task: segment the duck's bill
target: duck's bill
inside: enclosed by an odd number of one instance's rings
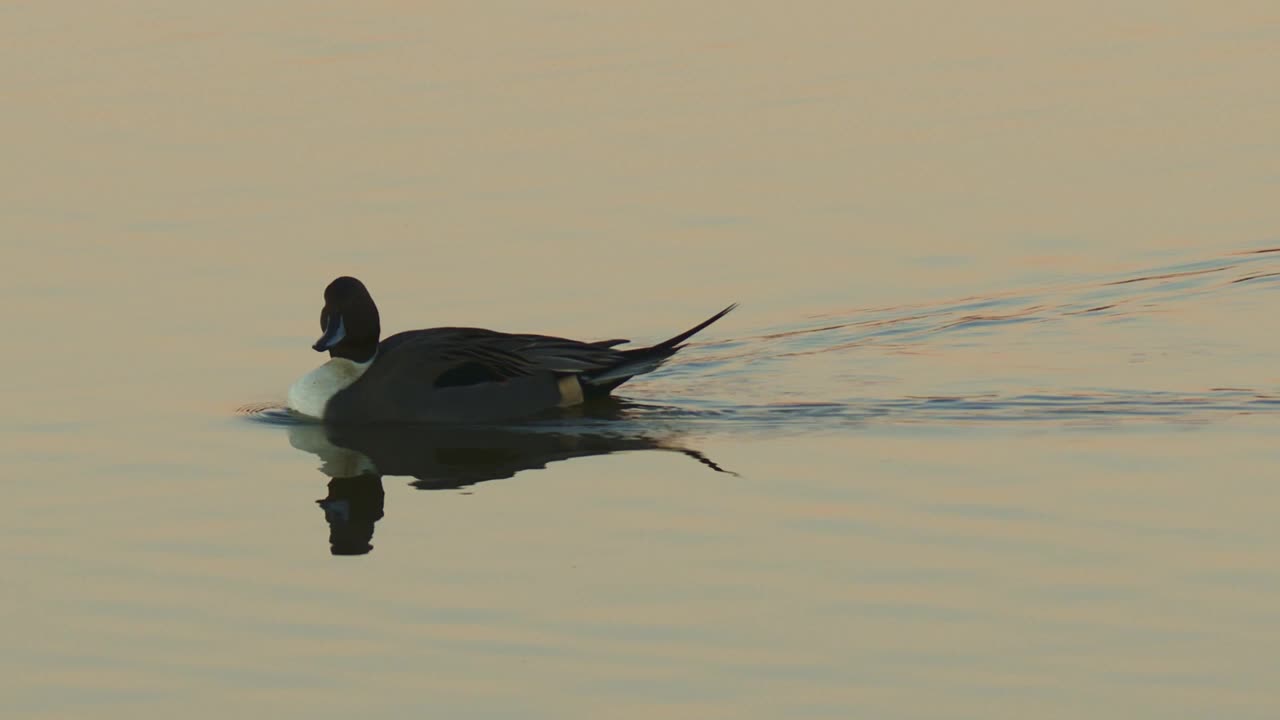
[[[329,350],[340,343],[345,337],[345,327],[341,314],[334,313],[329,316],[329,320],[324,332],[320,339],[312,346],[315,351],[322,352]]]

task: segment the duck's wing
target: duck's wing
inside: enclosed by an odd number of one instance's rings
[[[394,371],[398,378],[411,376],[437,387],[472,385],[484,382],[502,382],[520,377],[577,375],[590,394],[605,394],[631,377],[654,370],[683,346],[684,342],[734,309],[737,304],[727,307],[701,323],[665,341],[649,347],[621,350],[615,348],[630,341],[621,339],[587,342],[536,334],[511,334],[476,328],[443,328],[405,332],[387,339],[380,346],[378,359],[371,370]],[[400,367],[407,363],[416,367],[412,369]]]
[[[685,341],[728,314],[738,306],[735,302],[694,327],[653,346],[624,350],[614,350],[616,346],[628,343],[628,340],[619,339],[591,342],[583,342],[549,336],[525,334],[517,335],[470,329],[463,331],[472,334],[464,344],[473,344],[526,361],[533,370],[549,371],[559,374],[581,375],[585,383],[597,391],[605,393],[631,377],[654,370],[683,347]]]
[[[495,333],[493,337],[480,341],[482,345],[521,359],[526,362],[532,371],[548,371],[560,374],[577,374],[598,370],[616,364],[624,359],[625,355],[612,347],[628,341],[622,340],[611,340],[596,342],[584,342],[551,336],[528,334],[510,334]]]
[[[475,328],[438,328],[404,333],[389,338],[380,346],[378,359],[371,370],[394,371],[400,377],[413,376],[419,380],[445,386],[491,381],[498,382],[543,374],[565,375],[596,371],[615,365],[625,359],[625,355],[612,347],[627,341],[616,340],[585,342],[543,335],[511,334]]]

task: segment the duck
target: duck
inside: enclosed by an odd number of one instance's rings
[[[338,425],[365,425],[387,423],[469,423],[516,419],[583,404],[594,398],[603,398],[632,377],[654,371],[681,349],[686,341],[738,307],[732,304],[695,326],[653,346],[618,349],[631,341],[619,339],[586,342],[539,334],[513,334],[471,327],[444,327],[406,331],[382,339],[378,309],[366,286],[355,277],[341,276],[326,286],[320,320],[322,335],[311,348],[329,354],[329,360],[297,380],[289,389],[287,404],[291,412],[303,419]]]

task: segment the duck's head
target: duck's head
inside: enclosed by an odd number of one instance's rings
[[[325,302],[320,318],[323,334],[312,347],[319,352],[328,351],[332,357],[340,357],[363,363],[371,360],[376,352],[380,335],[379,315],[375,304],[363,283],[352,277],[343,276],[333,280],[324,291]]]

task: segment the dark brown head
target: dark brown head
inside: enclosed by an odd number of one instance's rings
[[[325,304],[321,314],[322,337],[312,346],[317,352],[329,351],[331,357],[340,357],[359,362],[366,362],[372,359],[376,352],[380,335],[379,315],[375,304],[364,285],[356,278],[343,276],[336,279],[329,284],[324,292]]]

